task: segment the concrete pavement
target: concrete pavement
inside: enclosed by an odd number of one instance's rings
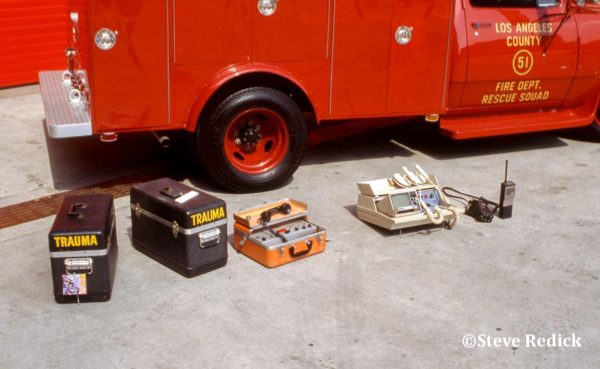
[[[232,212],[288,196],[309,204],[309,219],[329,230],[326,252],[270,271],[231,248],[227,267],[193,279],[186,279],[132,249],[128,198],[116,199],[119,259],[113,299],[105,304],[57,305],[52,296],[47,237],[53,218],[46,218],[0,231],[0,348],[0,367],[164,368],[201,367],[228,368],[341,368],[434,367],[457,368],[500,367],[558,367],[591,368],[600,366],[600,329],[597,322],[600,305],[599,197],[600,147],[580,131],[555,132],[457,142],[437,136],[435,128],[416,121],[312,147],[297,173],[284,187],[270,192],[246,195],[229,194],[216,186],[206,175],[191,168],[185,182],[227,200],[232,234]],[[0,205],[11,204],[70,188],[114,176],[147,170],[155,160],[170,160],[143,136],[125,138],[127,145],[115,151],[76,139],[66,144],[78,155],[59,155],[52,165],[54,141],[46,141],[42,127],[43,109],[34,87],[0,92],[0,123],[8,139],[1,149]],[[454,230],[404,237],[369,226],[356,218],[356,182],[390,176],[404,165],[418,164],[439,178],[441,184],[493,199],[497,198],[505,159],[510,160],[510,177],[518,186],[513,219],[482,224],[464,216]],[[580,337],[582,348],[526,347],[526,335],[547,336]],[[520,340],[520,345],[465,348],[463,338],[467,335]],[[120,154],[139,142],[147,149],[130,150],[132,157]]]

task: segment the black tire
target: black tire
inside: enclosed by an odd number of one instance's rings
[[[201,163],[211,176],[221,185],[235,192],[269,190],[277,187],[291,177],[299,166],[303,156],[307,139],[307,129],[305,120],[302,112],[293,100],[287,95],[277,90],[263,87],[255,87],[242,90],[223,100],[213,112],[207,122],[200,124],[197,130],[198,154]],[[251,109],[264,109],[272,111],[282,118],[288,131],[288,146],[283,158],[275,167],[266,172],[258,174],[249,174],[239,170],[228,159],[225,150],[224,141],[229,127],[237,117]]]

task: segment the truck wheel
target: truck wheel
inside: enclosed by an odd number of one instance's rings
[[[206,123],[200,125],[197,131],[197,138],[200,161],[212,177],[223,186],[233,191],[256,190],[266,190],[276,187],[291,177],[298,167],[303,155],[307,137],[306,122],[300,109],[288,95],[270,88],[256,87],[240,91],[226,98],[214,111]]]

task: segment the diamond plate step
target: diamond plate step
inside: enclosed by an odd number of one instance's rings
[[[88,136],[92,135],[92,128],[91,117],[85,101],[77,102],[71,102],[69,98],[70,93],[73,88],[70,83],[64,83],[62,79],[63,71],[45,71],[39,73],[39,77],[46,119],[47,126],[50,137],[55,138],[62,138]]]

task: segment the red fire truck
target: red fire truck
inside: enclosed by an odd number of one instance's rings
[[[273,188],[289,178],[300,164],[307,136],[307,122],[384,117],[423,117],[430,122],[439,122],[441,134],[460,139],[586,126],[598,129],[598,107],[600,92],[600,0],[227,0],[71,0],[72,40],[67,50],[68,70],[39,73],[49,133],[54,138],[98,135],[102,141],[117,140],[117,134],[138,131],[186,130],[193,135],[200,161],[218,182],[233,190],[253,190]]]

